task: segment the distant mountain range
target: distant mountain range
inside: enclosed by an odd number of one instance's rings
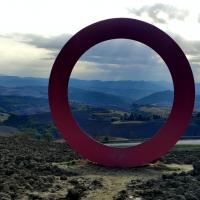
[[[133,101],[159,91],[169,90],[172,89],[172,85],[170,83],[162,81],[156,82],[158,81],[128,81],[124,80],[118,81],[105,81],[95,80],[87,81],[89,80],[70,79],[69,88],[76,88],[96,92],[104,93],[121,97],[126,99],[126,101]],[[41,97],[47,95],[48,79],[42,78],[23,77],[11,76],[6,76],[0,75],[0,94],[7,95],[14,95],[18,93],[20,96],[24,96],[29,95],[27,96]]]
[[[10,76],[4,75],[0,75],[0,86],[11,87],[15,87],[32,86],[47,86],[48,84],[48,79],[46,78],[42,78],[26,77]]]
[[[133,101],[141,98],[151,94],[155,92],[167,90],[172,90],[172,85],[168,82],[162,81],[156,82],[158,81],[128,81],[124,80],[116,81],[110,81],[90,80],[85,80],[71,79],[69,84],[69,88],[72,87],[78,88],[86,90],[93,91],[101,92],[114,95],[119,96],[126,99],[128,101]]]
[[[169,82],[141,81],[108,81],[90,80],[92,81],[74,79],[70,79],[69,88],[69,100],[78,102],[97,106],[108,107],[129,108],[133,104],[143,105],[166,106],[171,106],[173,101],[173,95],[172,86]],[[17,111],[21,112],[25,106],[29,105],[25,113],[34,113],[34,109],[38,111],[43,110],[42,105],[44,108],[44,110],[48,110],[48,79],[42,78],[36,78],[28,77],[24,78],[15,76],[6,76],[0,75],[0,108],[5,109],[10,112]],[[199,108],[200,104],[200,96],[196,94],[196,108]],[[197,88],[199,87],[199,84],[196,84]],[[38,104],[40,108],[38,110],[37,106]],[[10,102],[5,105],[7,101]],[[19,105],[20,100],[21,104]],[[14,102],[18,102],[17,104]]]

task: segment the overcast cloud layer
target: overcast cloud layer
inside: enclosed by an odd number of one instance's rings
[[[175,19],[183,21],[188,15],[189,14],[188,10],[179,9],[171,5],[161,3],[157,3],[153,5],[142,6],[140,9],[135,9],[133,8],[128,10],[132,13],[138,16],[142,16],[143,14],[147,14],[152,20],[153,18],[153,22],[167,24],[169,20]]]
[[[129,80],[164,80],[171,81],[171,78],[168,69],[160,57],[150,48],[140,43],[128,40],[124,40],[114,40],[102,43],[92,48],[83,55],[73,70],[72,77],[83,79],[91,79],[114,80],[124,79]],[[50,72],[51,67],[58,53],[63,46],[72,35],[68,32],[54,35],[49,35],[30,33],[12,33],[0,33],[0,52],[1,56],[0,65],[0,73],[5,74],[27,76],[33,76],[48,77]],[[193,38],[189,35],[193,33],[195,34],[198,29],[193,26],[189,32],[186,31],[181,34],[179,29],[184,28],[184,24],[189,26],[190,24],[191,17],[194,13],[190,9],[184,8],[179,8],[175,5],[167,4],[155,3],[150,5],[148,4],[142,5],[136,8],[124,7],[127,13],[124,17],[131,17],[141,19],[157,26],[166,32],[178,43],[185,53],[192,67],[196,81],[200,81],[200,38],[196,37]],[[200,26],[199,13],[193,19],[197,20],[194,22]],[[178,27],[174,29],[176,22]]]

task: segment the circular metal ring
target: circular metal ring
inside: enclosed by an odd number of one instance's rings
[[[159,158],[167,152],[175,145],[186,129],[191,117],[193,110],[195,94],[193,75],[188,61],[182,50],[171,37],[161,30],[154,26],[145,22],[134,19],[124,18],[114,18],[101,21],[88,26],[83,29],[73,36],[64,46],[57,57],[53,65],[49,81],[49,99],[50,107],[55,124],[62,134],[64,138],[73,149],[87,159],[96,163],[106,166],[128,167],[144,165]],[[135,40],[145,44],[150,47],[158,53],[166,63],[171,74],[174,86],[174,99],[171,112],[167,120],[157,133],[150,139],[136,146],[124,148],[109,147],[98,142],[83,132],[76,122],[72,115],[68,99],[68,82],[74,66],[81,56],[90,48],[98,43],[112,39],[119,39],[121,38]]]

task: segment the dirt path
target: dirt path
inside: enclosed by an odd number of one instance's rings
[[[62,168],[69,170],[73,172],[77,172],[81,175],[78,177],[86,177],[92,180],[101,180],[103,187],[89,192],[84,199],[89,200],[112,200],[115,195],[120,191],[124,190],[127,183],[134,179],[145,180],[160,177],[162,174],[167,173],[179,172],[184,171],[188,171],[192,170],[192,165],[187,165],[169,164],[167,165],[158,163],[151,165],[143,167],[137,168],[122,169],[116,168],[108,168],[96,165],[94,165],[89,162],[84,160],[77,161],[73,166],[68,166],[64,163],[55,164]]]
[[[101,177],[103,180],[103,184],[105,186],[101,189],[96,190],[90,193],[89,194],[86,199],[89,200],[95,200],[93,199],[100,200],[105,200],[112,199],[113,196],[117,194],[117,192],[121,191],[121,190],[125,189],[125,186],[128,181],[130,181],[130,178],[122,178],[111,176],[106,176],[106,177],[99,176],[99,178]],[[98,178],[98,176],[95,176],[95,178]]]

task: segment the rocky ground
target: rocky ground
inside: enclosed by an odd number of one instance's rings
[[[176,148],[172,151],[159,160],[159,165],[163,166],[167,166],[175,164],[180,167],[185,166],[192,166],[191,170],[180,170],[175,173],[172,169],[171,173],[165,173],[160,176],[156,178],[151,178],[147,180],[137,179],[133,179],[126,184],[126,188],[120,191],[114,198],[116,200],[142,199],[147,200],[196,200],[200,200],[200,146],[195,146],[190,145],[188,146],[183,146],[180,148]]]
[[[198,162],[193,164],[194,169],[189,172],[185,172],[168,174],[164,174],[160,177],[155,179],[151,179],[144,181],[138,179],[134,179],[129,182],[126,186],[126,189],[120,191],[114,198],[116,200],[127,199],[125,200],[132,199],[140,199],[151,200],[155,199],[162,200],[199,200],[200,198],[200,162]]]
[[[40,141],[29,139],[0,137],[0,200],[30,200],[35,200],[39,199],[50,200],[64,199],[73,200],[83,199],[92,200],[106,200],[113,199],[117,200],[130,199],[161,199],[168,199],[193,200],[200,199],[200,147],[192,150],[182,149],[175,150],[169,153],[164,157],[155,163],[144,167],[124,169],[116,168],[107,168],[93,164],[83,159],[71,150],[68,145],[60,143]]]

